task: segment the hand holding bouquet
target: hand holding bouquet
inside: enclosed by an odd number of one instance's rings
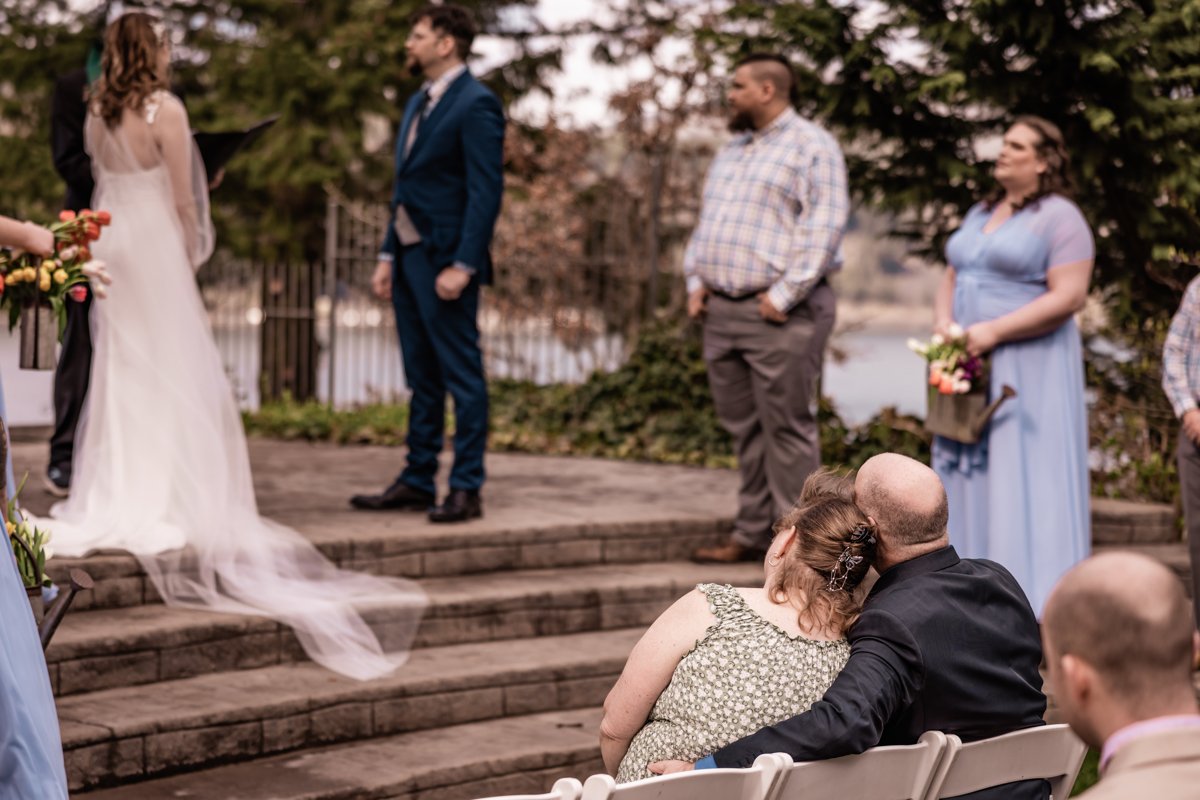
[[[982,384],[986,369],[986,364],[982,357],[968,354],[966,332],[956,323],[949,326],[946,335],[934,334],[927,343],[910,338],[907,344],[911,350],[926,359],[929,365],[929,384],[941,394],[967,394]]]
[[[48,227],[54,238],[54,251],[46,257],[20,251],[0,252],[0,306],[8,309],[10,330],[15,326],[23,310],[48,305],[57,317],[59,338],[65,327],[65,302],[69,299],[80,302],[86,298],[86,283],[93,278],[97,295],[103,297],[105,285],[111,282],[102,262],[92,260],[89,245],[100,237],[102,228],[112,222],[109,212],[85,210],[78,213],[63,210],[58,222]]]

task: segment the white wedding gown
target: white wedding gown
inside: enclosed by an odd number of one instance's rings
[[[120,548],[136,555],[168,605],[268,616],[291,626],[310,658],[330,669],[361,680],[385,675],[404,661],[427,601],[412,581],[350,572],[337,568],[297,532],[258,516],[244,432],[192,272],[211,254],[213,239],[203,169],[195,150],[182,103],[161,91],[150,98],[140,113],[126,110],[120,124],[110,129],[97,115],[89,115],[84,134],[96,181],[94,208],[111,211],[112,223],[93,247],[94,256],[106,262],[113,281],[107,297],[92,304],[94,355],[86,407],[80,429],[70,498],[51,509],[55,553],[79,557],[98,549]],[[379,623],[373,631],[358,611],[369,605]]]

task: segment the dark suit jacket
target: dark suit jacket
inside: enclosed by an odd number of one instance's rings
[[[66,183],[66,195],[63,204],[64,208],[77,211],[90,205],[94,187],[90,158],[84,149],[84,126],[87,110],[84,94],[87,86],[86,69],[80,68],[62,76],[56,81],[51,108],[51,142],[53,159],[56,170]]]
[[[713,755],[719,767],[748,767],[760,753],[786,752],[798,761],[823,759],[862,752],[872,746],[914,744],[924,731],[935,730],[956,734],[967,742],[1042,724],[1046,705],[1040,673],[1041,651],[1038,622],[1020,586],[1004,567],[986,560],[962,560],[950,546],[887,569],[872,588],[861,616],[848,633],[852,651],[847,664],[824,696],[809,711],[726,746]],[[981,798],[1046,798],[1049,784],[1036,781],[972,795]]]
[[[474,269],[481,284],[491,282],[490,244],[503,193],[503,143],[505,120],[499,99],[466,71],[453,82],[419,126],[416,139],[407,158],[403,155],[408,133],[420,101],[420,92],[409,99],[397,139],[395,184],[391,204],[393,218],[397,205],[403,205],[420,235],[430,263],[439,269],[458,262]],[[399,241],[391,224],[381,250],[396,257]]]

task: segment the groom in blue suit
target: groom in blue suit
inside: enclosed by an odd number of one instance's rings
[[[468,72],[465,63],[477,29],[462,7],[441,4],[417,11],[406,45],[408,69],[426,78],[423,88],[408,101],[397,141],[392,218],[371,283],[374,293],[393,302],[407,383],[411,391],[407,464],[396,480],[379,495],[355,495],[350,502],[355,508],[371,510],[427,510],[432,522],[458,522],[482,516],[480,490],[484,480],[484,457],[488,428],[488,399],[477,324],[480,286],[491,282],[490,242],[501,203],[504,115],[499,99]],[[447,497],[436,506],[435,477],[443,444],[446,391],[453,397],[455,411],[454,460]]]

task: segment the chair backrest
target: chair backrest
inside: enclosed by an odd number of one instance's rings
[[[924,800],[946,748],[947,737],[938,731],[925,732],[916,745],[875,747],[860,754],[819,761],[803,762],[785,767],[779,779],[773,800],[816,800],[820,798],[852,798],[856,800]]]
[[[582,792],[582,784],[577,779],[568,777],[559,779],[548,793],[532,795],[520,795],[498,796],[485,798],[481,800],[580,800]]]
[[[583,784],[583,800],[695,800],[769,800],[776,779],[785,763],[775,754],[762,754],[749,769],[722,769],[702,770],[671,774],[618,785],[611,776],[604,774],[593,775]]]
[[[1050,782],[1053,800],[1067,800],[1088,748],[1065,724],[1028,728],[988,739],[964,744],[955,734],[947,736],[947,750],[929,793],[928,800],[953,797],[1020,780],[1044,779]]]

